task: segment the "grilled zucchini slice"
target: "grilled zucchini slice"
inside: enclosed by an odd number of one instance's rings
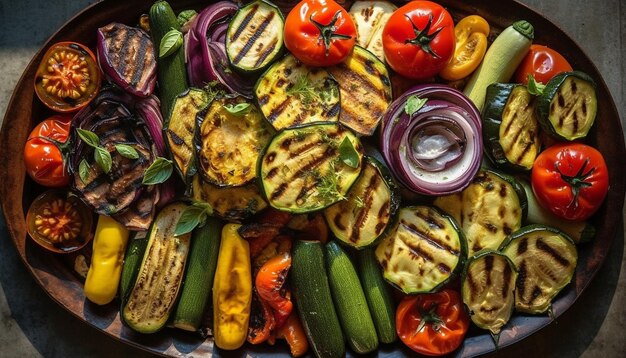
[[[452,217],[433,207],[423,206],[400,208],[398,222],[393,230],[379,245],[376,250],[376,256],[383,269],[383,275],[385,279],[407,294],[434,292],[447,283],[454,275],[460,271],[467,256],[467,248],[464,235]]]
[[[240,222],[250,217],[266,208],[267,204],[261,195],[257,184],[254,182],[238,187],[233,187],[221,188],[215,185],[205,182],[199,175],[195,175],[192,180],[192,200],[207,203],[211,206],[214,215],[229,222]]]
[[[384,52],[382,44],[382,32],[390,16],[398,8],[390,2],[384,1],[371,1],[358,1],[354,2],[350,9],[349,13],[353,19],[357,29],[357,44],[371,52],[381,61],[385,62]]]
[[[230,22],[228,27],[226,39],[226,51],[230,62],[233,67],[245,72],[262,70],[275,60],[282,52],[283,47],[284,21],[282,13],[275,5],[263,0],[257,0],[239,9]]]
[[[274,208],[295,213],[305,213],[323,209],[345,198],[345,196],[352,185],[357,179],[362,168],[363,148],[358,138],[350,131],[335,123],[323,123],[309,125],[283,130],[274,136],[268,144],[259,161],[259,177],[261,190],[268,203]]]
[[[193,142],[197,114],[207,106],[209,102],[209,98],[206,92],[202,90],[194,88],[190,88],[176,97],[173,102],[172,109],[167,121],[164,126],[163,131],[165,142],[172,158],[178,173],[185,182],[196,172],[195,163],[195,156]]]
[[[273,64],[258,80],[255,90],[255,95],[262,113],[271,124],[277,130],[307,123],[318,122],[329,122],[338,121],[340,109],[340,94],[338,84],[325,69],[309,67],[300,62],[292,55],[287,55],[281,60]]]
[[[364,48],[355,46],[351,55],[343,62],[328,69],[329,72],[339,84],[341,101],[341,111],[339,117],[339,121],[359,134],[368,136],[373,134],[384,114],[392,99],[391,83],[388,72],[383,62]]]
[[[541,148],[541,143],[539,137],[539,125],[536,118],[534,98],[524,85],[497,83],[488,86],[483,114],[483,136],[487,154],[495,165],[501,168],[527,171],[531,169],[536,158]]]
[[[577,252],[575,244],[571,238],[556,228],[540,225],[529,225],[512,234],[502,246],[501,251],[512,260],[518,269],[519,275],[516,282],[515,303],[516,310],[533,314],[546,312],[550,306],[552,300],[571,280],[574,274],[577,262]]]
[[[463,229],[468,242],[469,255],[472,255],[483,249],[489,249],[496,250],[508,235],[519,229],[527,214],[527,199],[523,188],[515,178],[495,171],[481,170],[476,176],[468,187],[461,192],[445,196],[441,196],[434,200],[434,205],[453,216]]]
[[[594,82],[587,74],[577,71],[560,73],[550,80],[537,100],[536,110],[540,124],[545,131],[558,139],[570,141],[585,137],[594,123],[597,111],[597,96]]]
[[[346,200],[341,201],[324,210],[324,215],[330,229],[338,240],[350,246],[360,249],[374,244],[383,234],[386,228],[392,226],[392,222],[400,203],[399,189],[394,182],[388,170],[377,160],[372,157],[366,157],[361,175],[349,192]]]
[[[488,249],[469,259],[463,273],[461,290],[463,301],[469,309],[471,319],[478,327],[489,330],[494,335],[498,335],[503,327],[509,320],[513,312],[515,297],[514,298],[515,282],[518,275],[512,261],[505,255]]]
[[[242,97],[228,98],[224,97],[213,101],[207,108],[199,113],[197,117],[197,129],[195,139],[196,152],[198,164],[198,170],[205,180],[218,186],[222,187],[241,186],[251,181],[257,176],[256,163],[261,151],[273,134],[273,130],[263,119],[257,108]]]

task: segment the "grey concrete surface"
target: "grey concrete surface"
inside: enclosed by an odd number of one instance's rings
[[[141,357],[150,355],[120,343],[79,321],[54,303],[32,279],[19,259],[7,233],[3,217],[0,217],[0,357],[111,357],[126,356]],[[501,357],[515,356],[544,357],[626,357],[626,262],[624,258],[624,229],[622,224],[611,251],[598,275],[574,306],[555,323],[520,343],[494,354]],[[619,110],[623,127],[626,119],[626,98],[624,77],[626,70],[626,6],[623,0],[554,0],[550,1],[525,0],[521,1],[544,14],[562,28],[583,47],[599,69],[608,85]],[[68,18],[94,0],[52,0],[44,1],[30,0],[16,1],[0,0],[0,107],[0,114],[4,114],[12,90],[31,57],[48,36]]]

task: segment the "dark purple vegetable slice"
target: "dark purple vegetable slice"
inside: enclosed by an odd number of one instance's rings
[[[127,26],[119,23],[112,23],[98,29],[97,34],[97,51],[98,61],[102,70],[111,81],[130,93],[142,97],[146,97],[152,94],[156,83],[156,63],[154,46],[148,34],[141,29]]]
[[[433,195],[450,194],[461,190],[467,186],[479,169],[482,158],[482,135],[480,115],[476,108],[461,92],[443,85],[430,84],[417,86],[408,91],[390,105],[382,124],[380,142],[382,153],[395,177],[410,190],[420,194]]]

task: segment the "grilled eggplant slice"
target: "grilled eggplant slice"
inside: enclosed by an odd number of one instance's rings
[[[513,262],[505,255],[488,249],[469,259],[462,275],[462,286],[461,290],[463,301],[469,309],[471,319],[478,327],[489,330],[495,337],[500,333],[501,329],[509,320],[513,311],[515,298],[514,296],[515,282],[518,276]]]
[[[337,239],[350,246],[360,249],[374,244],[384,233],[386,228],[393,226],[393,219],[399,206],[400,200],[399,189],[393,180],[388,170],[378,161],[372,157],[367,157],[361,174],[348,193],[347,199],[339,202],[325,209],[324,214],[329,227]]]
[[[384,1],[367,1],[356,1],[351,7],[349,12],[353,19],[357,29],[357,44],[371,52],[381,61],[385,62],[384,52],[382,44],[382,32],[390,16],[398,8],[390,2]]]
[[[197,114],[207,106],[209,102],[208,94],[202,90],[194,88],[190,88],[175,98],[170,115],[164,126],[163,131],[165,142],[178,172],[183,181],[188,182],[190,177],[194,175],[196,171],[195,162],[195,156],[193,142]]]
[[[255,90],[255,95],[262,113],[271,124],[277,130],[307,123],[318,122],[335,122],[339,119],[340,105],[340,97],[338,84],[325,69],[308,67],[299,61],[292,55],[288,55],[271,66],[258,80]]]
[[[530,94],[525,86],[517,84],[510,84],[496,83],[488,86],[483,113],[483,136],[487,154],[495,165],[501,168],[527,171],[531,169],[536,158],[541,148],[541,143],[539,137],[539,125],[536,119],[534,97]]]
[[[159,186],[147,186],[143,188],[139,197],[134,200],[130,207],[116,214],[112,215],[114,219],[123,225],[129,230],[136,231],[144,231],[148,229],[154,218],[156,208],[155,203],[159,202],[160,195]]]
[[[275,5],[263,0],[257,0],[239,9],[230,22],[226,37],[226,51],[231,64],[235,68],[246,72],[262,70],[270,64],[282,53],[283,45],[284,21],[281,11]]]
[[[190,245],[191,233],[175,236],[174,235],[176,225],[186,207],[183,203],[177,202],[164,207],[157,216],[151,227],[148,237],[148,243],[132,289],[123,304],[121,315],[123,322],[135,331],[142,333],[152,333],[158,331],[165,325],[174,306],[183,277],[187,257]]]
[[[199,175],[195,175],[192,180],[192,199],[196,201],[208,203],[213,210],[213,214],[229,222],[240,222],[265,209],[268,205],[261,195],[257,185],[255,182],[250,183],[240,187],[221,188],[215,185],[203,181]]]
[[[407,294],[434,292],[444,285],[461,270],[467,256],[467,248],[464,235],[452,217],[433,207],[423,206],[400,208],[398,222],[393,230],[379,245],[376,250],[376,256],[383,269],[383,275],[385,279]]]
[[[361,47],[355,46],[351,55],[343,62],[328,69],[329,73],[336,79],[339,84],[341,101],[341,111],[339,117],[339,121],[359,134],[368,136],[373,134],[384,114],[392,99],[391,83],[388,72],[384,64],[373,54]]]
[[[157,77],[155,52],[152,40],[148,34],[141,29],[118,23],[111,23],[97,30],[98,43],[97,54],[99,65],[105,73],[110,74],[109,78],[120,87],[136,96],[146,97],[152,94],[155,86]]]
[[[256,165],[259,154],[273,134],[273,130],[263,119],[257,108],[242,97],[216,99],[204,110],[197,115],[197,128],[195,140],[198,170],[205,180],[221,187],[241,186],[250,182],[257,176]]]
[[[544,90],[537,100],[537,105],[536,109],[539,122],[545,131],[558,139],[570,141],[585,137],[594,123],[597,111],[597,96],[594,82],[587,74],[578,71],[559,73],[549,81]]]
[[[577,263],[577,252],[575,244],[571,238],[556,228],[540,225],[529,225],[512,234],[502,246],[501,251],[512,260],[519,272],[516,282],[515,303],[516,310],[533,314],[546,312],[550,306],[552,300],[572,279]]]
[[[462,228],[468,241],[469,255],[472,255],[484,249],[496,250],[507,236],[520,228],[527,215],[527,199],[523,188],[515,178],[495,171],[481,170],[476,176],[468,187],[461,192],[445,196],[441,196],[434,200],[434,205],[453,216]]]
[[[261,190],[270,205],[277,209],[294,213],[305,213],[323,209],[343,199],[352,185],[357,179],[362,168],[363,148],[358,138],[350,131],[335,123],[325,123],[323,124],[314,124],[283,130],[274,136],[265,149],[259,161],[259,177]]]

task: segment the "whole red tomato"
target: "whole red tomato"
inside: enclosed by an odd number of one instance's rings
[[[558,73],[572,71],[573,69],[566,59],[558,52],[546,46],[533,44],[522,62],[518,67],[515,74],[515,80],[519,83],[528,84],[528,75],[533,75],[536,82],[545,84]]]
[[[56,115],[44,120],[35,127],[30,134],[26,142],[24,149],[24,159],[26,170],[30,177],[36,182],[41,185],[49,187],[62,187],[68,185],[70,176],[67,171],[65,158],[61,148],[68,140],[69,133],[72,117],[68,115]]]
[[[404,76],[415,79],[424,79],[434,76],[444,68],[450,60],[455,50],[454,24],[451,16],[441,5],[428,1],[413,1],[396,10],[389,19],[383,30],[382,40],[385,58],[392,69]]]
[[[463,341],[469,326],[469,317],[465,310],[459,292],[447,289],[438,293],[430,294],[421,294],[413,296],[406,296],[400,303],[396,312],[396,330],[402,342],[417,353],[434,356],[447,354],[457,349]]]
[[[285,45],[292,54],[305,64],[312,66],[330,66],[340,63],[351,53],[356,41],[356,26],[347,11],[333,0],[303,0],[290,11],[285,21],[284,40]]]
[[[539,155],[534,163],[531,175],[532,189],[540,205],[548,209],[557,216],[570,220],[585,220],[594,214],[602,203],[608,191],[609,182],[607,166],[601,153],[593,147],[579,143],[558,143],[548,148]]]

